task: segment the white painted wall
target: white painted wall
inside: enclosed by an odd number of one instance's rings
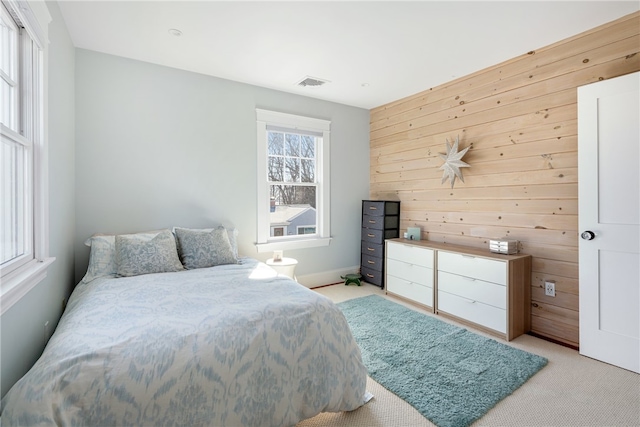
[[[48,321],[52,332],[62,312],[62,301],[67,298],[75,283],[74,272],[75,199],[74,148],[74,61],[75,51],[56,2],[47,2],[52,21],[49,26],[48,77],[49,96],[48,101],[49,184],[50,238],[50,255],[57,258],[48,270],[48,276],[17,303],[7,310],[0,318],[0,380],[0,395],[4,396],[13,384],[30,368],[40,355],[44,347],[44,323]]]
[[[239,230],[239,248],[241,254],[264,260],[271,254],[258,254],[254,245],[256,234],[256,108],[271,110],[331,120],[331,207],[333,240],[328,247],[289,251],[284,255],[298,258],[297,276],[311,280],[329,280],[320,273],[331,270],[338,281],[338,272],[359,265],[361,200],[369,195],[369,110],[342,105],[81,49],[76,49],[76,281],[80,280],[86,271],[89,249],[82,244],[85,239],[95,232],[116,233],[132,232],[176,226],[204,227],[221,222],[234,224]]]

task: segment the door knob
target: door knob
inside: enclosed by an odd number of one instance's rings
[[[581,233],[581,238],[585,240],[593,240],[595,237],[595,233],[591,231],[585,231]]]

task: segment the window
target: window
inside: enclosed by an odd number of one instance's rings
[[[329,159],[330,137],[330,121],[323,120],[257,109],[258,195],[257,221],[258,225],[257,248],[262,253],[276,249],[301,248],[328,245],[330,240]]]
[[[315,234],[316,232],[316,227],[314,226],[306,226],[300,227],[302,226],[298,226],[297,230],[297,234]]]
[[[44,47],[46,43],[39,23],[31,7],[31,3],[19,2],[19,7],[13,8],[14,2],[4,3],[0,5],[0,134],[2,145],[0,151],[0,194],[2,201],[0,212],[0,268],[2,305],[1,314],[46,276],[46,268],[54,259],[48,258],[46,192],[46,171],[47,159],[43,132],[45,120],[44,89]],[[35,5],[45,20],[50,20],[45,6]]]

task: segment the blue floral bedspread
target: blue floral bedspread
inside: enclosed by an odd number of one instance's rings
[[[70,298],[67,308],[43,354],[29,372],[2,399],[2,425],[107,425],[272,426],[289,426],[322,412],[350,411],[363,405],[370,395],[365,390],[367,374],[358,348],[342,313],[329,299],[273,272],[269,267],[250,258],[242,258],[241,264],[169,273],[153,274],[124,278],[102,278],[78,286]]]

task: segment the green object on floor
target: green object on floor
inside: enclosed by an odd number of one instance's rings
[[[363,277],[359,274],[346,274],[345,276],[341,276],[342,279],[345,280],[345,286],[349,285],[350,283],[354,283],[358,286],[361,286],[360,278]]]

